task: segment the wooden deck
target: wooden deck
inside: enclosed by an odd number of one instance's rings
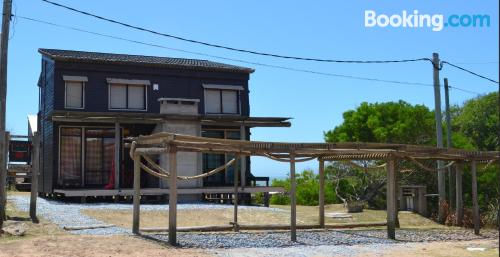
[[[122,190],[114,189],[109,190],[103,189],[54,189],[54,194],[61,194],[67,197],[97,196],[133,196],[133,189],[120,189]],[[182,194],[186,195],[193,194],[200,194],[233,193],[235,188],[231,187],[202,187],[200,188],[180,188],[177,190],[177,194]],[[284,188],[278,187],[256,186],[258,187],[239,187],[238,190],[239,193],[246,193],[269,192],[276,192],[280,193],[284,192]],[[153,188],[142,188],[141,191],[141,195],[169,195],[169,189]]]

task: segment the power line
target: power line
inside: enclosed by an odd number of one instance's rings
[[[432,61],[428,58],[403,59],[399,60],[349,60],[327,59],[304,57],[281,55],[280,54],[268,53],[251,50],[242,49],[228,46],[205,42],[174,35],[160,32],[153,30],[119,21],[84,11],[48,0],[40,0],[52,5],[98,19],[141,31],[150,33],[191,43],[212,47],[233,51],[257,55],[271,57],[307,61],[335,63],[356,63],[360,64],[389,63],[402,63],[407,62]]]
[[[446,61],[443,61],[442,64],[447,64],[453,67],[466,72],[476,76],[492,82],[498,84],[499,84],[499,82],[487,77],[474,72],[462,67],[458,66]]]
[[[185,53],[208,57],[254,65],[273,68],[298,72],[320,75],[332,77],[338,77],[343,78],[385,83],[407,85],[433,87],[434,85],[420,82],[414,82],[391,80],[357,76],[324,72],[305,69],[300,69],[292,67],[277,65],[248,61],[240,59],[231,58],[214,55],[198,52],[175,48],[169,47],[162,45],[135,40],[87,30],[74,27],[28,17],[16,15],[17,18],[48,25],[89,34],[123,41],[138,44],[175,51]],[[480,95],[480,93],[456,87],[449,87],[468,93]]]
[[[270,57],[298,60],[333,63],[346,63],[369,64],[394,63],[400,63],[424,61],[433,61],[429,58],[402,59],[398,60],[351,60],[329,59],[325,59],[305,57],[291,56],[269,53],[243,49],[196,40],[160,32],[119,21],[84,11],[49,0],[40,0],[46,3],[78,13],[112,23],[127,27],[133,29],[151,33],[157,35],[175,39],[191,43],[222,49],[251,54]],[[440,63],[440,70],[445,63],[461,70],[498,84],[498,82],[494,80],[448,62],[444,61]],[[331,74],[329,75],[340,76],[337,74]]]

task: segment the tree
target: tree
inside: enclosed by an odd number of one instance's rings
[[[498,150],[499,143],[497,134],[499,119],[498,115],[499,111],[498,100],[498,92],[493,92],[486,95],[477,97],[470,100],[466,101],[462,107],[456,107],[455,116],[452,121],[453,130],[463,135],[468,138],[476,150]]]
[[[323,134],[326,142],[370,142],[393,143],[420,144],[431,144],[434,140],[434,126],[435,128],[434,114],[426,107],[422,105],[412,105],[401,100],[398,102],[376,103],[373,104],[364,102],[354,110],[345,111],[343,115],[344,120],[342,124]]]
[[[391,143],[418,144],[431,144],[435,143],[435,122],[434,113],[426,107],[422,105],[412,105],[401,100],[397,102],[375,103],[373,104],[364,102],[354,110],[349,110],[343,113],[344,120],[342,124],[323,134],[326,142],[368,142]],[[380,191],[386,184],[385,170],[374,170],[366,171],[362,169],[349,167],[338,163],[332,163],[330,167],[332,172],[330,177],[337,190],[337,195],[342,198],[345,203],[355,201],[361,201],[366,202],[373,207],[381,207],[381,202],[376,196],[382,196]],[[378,163],[372,162],[367,165],[372,166]],[[429,175],[424,172],[423,176]]]

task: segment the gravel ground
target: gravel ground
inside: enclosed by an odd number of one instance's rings
[[[345,230],[297,231],[298,242],[294,243],[290,242],[290,233],[285,231],[262,232],[218,233],[178,233],[179,246],[185,248],[198,248],[203,249],[212,254],[220,256],[239,256],[243,257],[250,256],[330,256],[334,255],[351,256],[359,256],[364,251],[402,249],[418,242],[431,242],[473,240],[488,238],[498,238],[498,232],[491,230],[482,230],[482,236],[476,236],[471,229],[441,230],[418,230],[400,229],[396,231],[397,240],[387,240],[387,231],[383,230]],[[39,198],[37,204],[38,214],[61,227],[68,226],[78,226],[107,225],[102,222],[83,214],[82,210],[132,210],[132,204],[98,203],[81,204],[77,203],[67,203]],[[71,231],[75,234],[98,235],[130,235],[130,230],[117,227]],[[194,210],[234,208],[230,205],[206,204],[179,204],[177,209],[190,209]],[[24,196],[15,195],[8,198],[19,210],[29,211],[29,196]],[[168,205],[162,204],[143,204],[140,209],[150,211],[156,210],[163,211],[168,210]],[[160,243],[168,243],[168,234],[152,234],[144,237]],[[258,209],[264,207],[241,206],[242,209]],[[268,210],[280,212],[284,210],[274,208],[264,208]]]
[[[88,203],[84,204],[78,203],[70,203],[45,199],[39,197],[37,201],[37,212],[41,217],[45,218],[61,227],[68,226],[83,226],[108,225],[108,224],[88,216],[81,211],[86,210],[132,210],[132,204],[106,203]],[[131,234],[129,230],[117,227],[103,228],[71,231],[71,233],[77,234],[98,235]],[[195,210],[218,209],[233,209],[232,205],[211,204],[203,203],[195,204],[178,204],[178,210]],[[8,196],[8,200],[12,201],[19,210],[24,211],[29,211],[29,196],[19,195]],[[168,211],[168,204],[141,204],[141,210],[146,211]],[[249,206],[239,206],[239,209],[262,209],[265,207]],[[273,211],[280,212],[284,210],[274,208],[265,208],[266,211]]]
[[[472,231],[466,230],[403,230],[397,230],[396,234],[397,240],[393,240],[387,239],[387,232],[383,230],[339,230],[317,231],[297,231],[297,243],[290,242],[290,232],[267,232],[251,233],[247,232],[233,233],[178,233],[178,242],[181,247],[198,248],[273,248],[290,247],[294,248],[298,246],[302,248],[312,247],[326,245],[332,246],[347,245],[365,245],[370,244],[377,245],[398,244],[410,242],[454,241],[469,240],[498,237],[498,233],[494,231],[486,231],[480,236],[476,236]],[[168,242],[168,235],[164,234],[150,235],[154,239],[164,242]]]

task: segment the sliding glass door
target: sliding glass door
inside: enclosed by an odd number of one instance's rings
[[[64,187],[81,186],[82,184],[82,171],[81,173],[82,165],[82,128],[61,128],[60,139],[60,151],[59,172],[58,181],[60,185]]]
[[[62,127],[60,135],[60,149],[59,172],[59,185],[65,187],[80,187],[103,188],[110,183],[114,183],[114,172],[115,166],[114,162],[115,142],[115,133],[113,128],[75,127],[74,127]]]
[[[85,158],[84,156],[85,164],[85,171],[84,175],[85,181],[85,185],[91,187],[102,187],[109,183],[112,173],[114,157],[114,129],[85,129]]]
[[[205,186],[219,186],[232,185],[234,182],[234,168],[231,164],[224,172],[219,172],[214,175],[206,177],[203,182]],[[233,159],[235,155],[229,154],[213,154],[203,153],[203,172],[207,172],[223,165]],[[240,134],[239,130],[229,129],[203,129],[202,132],[202,137],[215,138],[227,139],[231,139],[240,140]]]

